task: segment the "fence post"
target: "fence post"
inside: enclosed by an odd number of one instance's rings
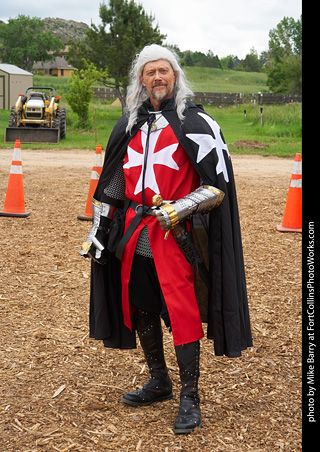
[[[261,126],[265,125],[264,124],[264,120],[263,109],[264,108],[260,107],[261,119]]]

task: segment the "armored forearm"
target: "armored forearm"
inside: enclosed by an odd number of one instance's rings
[[[86,241],[82,244],[82,248],[80,254],[85,257],[90,257],[98,261],[101,257],[102,252],[105,248],[106,237],[108,232],[108,228],[113,218],[116,207],[109,204],[98,201],[93,198],[92,200],[93,216],[93,224]]]
[[[125,182],[123,170],[123,162],[120,160],[109,182],[103,190],[106,202],[100,202],[93,198],[92,200],[93,210],[93,224],[86,241],[82,244],[82,248],[80,254],[85,257],[90,257],[99,262],[102,263],[106,260],[102,253],[104,250],[104,255],[107,255],[106,245],[108,240],[109,228],[111,222],[118,207],[122,207],[123,202],[125,198]]]
[[[222,191],[212,186],[202,185],[193,192],[181,199],[168,203],[162,205],[154,209],[153,215],[156,216],[162,228],[169,230],[179,223],[198,213],[205,214],[214,208],[218,207],[223,200],[224,194]]]

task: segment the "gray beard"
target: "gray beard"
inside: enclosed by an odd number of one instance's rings
[[[158,101],[161,101],[169,97],[172,93],[172,90],[170,93],[170,88],[167,86],[165,91],[163,93],[159,92],[153,92],[152,94],[152,98]]]
[[[161,93],[160,93],[156,92],[158,93],[153,93],[152,97],[156,100],[159,101],[161,101],[165,99],[168,95],[168,94],[167,92]]]

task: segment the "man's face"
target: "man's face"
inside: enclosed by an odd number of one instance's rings
[[[166,60],[160,59],[155,61],[149,62],[145,65],[140,79],[142,83],[146,88],[150,98],[151,103],[155,103],[159,105],[161,102],[163,100],[171,98],[173,95],[174,84],[176,79],[177,74],[172,68],[171,64]]]

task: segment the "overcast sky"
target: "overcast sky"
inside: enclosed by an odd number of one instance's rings
[[[210,50],[221,58],[231,54],[243,59],[253,46],[259,54],[268,49],[269,31],[274,28],[285,16],[299,19],[302,9],[302,0],[163,0],[159,1],[151,0],[141,0],[135,2],[142,4],[146,12],[155,16],[154,25],[158,25],[162,33],[167,35],[166,43],[175,44],[183,51],[188,50],[206,52]],[[36,0],[10,0],[5,2],[1,0],[0,19],[6,22],[10,18],[14,18],[21,14],[33,17],[43,18],[48,17],[70,19],[81,22],[99,24],[99,5],[104,2],[100,0],[56,0],[47,3]]]

